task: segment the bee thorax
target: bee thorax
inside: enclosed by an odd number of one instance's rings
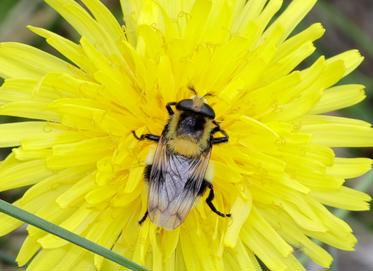
[[[199,144],[191,140],[186,138],[182,138],[178,137],[179,138],[171,139],[167,144],[171,151],[179,154],[185,156],[190,157],[197,156],[201,154],[201,150]]]

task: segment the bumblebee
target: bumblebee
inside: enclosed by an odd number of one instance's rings
[[[213,145],[228,142],[229,137],[225,131],[221,129],[219,125],[215,120],[215,112],[209,105],[204,102],[204,98],[197,95],[192,99],[185,99],[178,102],[170,102],[166,106],[169,115],[169,119],[160,136],[149,134],[138,136],[132,131],[137,140],[150,140],[158,143],[153,159],[149,161],[144,171],[145,179],[149,183],[148,196],[148,209],[138,224],[142,224],[148,216],[154,224],[169,230],[174,229],[181,225],[193,206],[197,197],[203,195],[206,189],[209,188],[209,194],[206,200],[207,204],[213,212],[222,217],[230,217],[230,214],[225,214],[217,210],[213,204],[214,194],[213,185],[206,174]],[[213,137],[218,132],[222,133],[223,137]]]

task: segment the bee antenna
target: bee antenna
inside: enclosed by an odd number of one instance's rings
[[[209,93],[206,93],[205,96],[204,94],[202,98],[211,97],[215,97],[215,94],[211,93],[207,92]]]
[[[194,95],[195,94],[197,97],[198,95],[198,94],[194,87],[195,86],[190,85],[189,84],[188,89],[192,91]]]
[[[190,90],[197,96],[198,96],[198,94],[195,88],[193,87],[195,86],[189,85],[188,88]],[[215,94],[210,92],[207,93],[200,98],[212,97],[215,97]]]

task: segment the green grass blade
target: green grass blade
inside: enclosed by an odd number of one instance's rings
[[[145,268],[114,252],[93,242],[86,239],[76,234],[66,230],[58,226],[10,204],[5,201],[0,200],[0,211],[22,221],[66,240],[90,251],[94,253],[102,256],[120,265],[135,271],[145,271]]]

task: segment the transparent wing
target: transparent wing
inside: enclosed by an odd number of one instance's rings
[[[183,221],[191,209],[200,190],[207,169],[210,156],[210,149],[199,157],[193,158],[189,158],[169,152],[161,137],[156,151],[149,180],[148,210],[150,219],[153,223],[167,229],[173,229],[179,226]]]

